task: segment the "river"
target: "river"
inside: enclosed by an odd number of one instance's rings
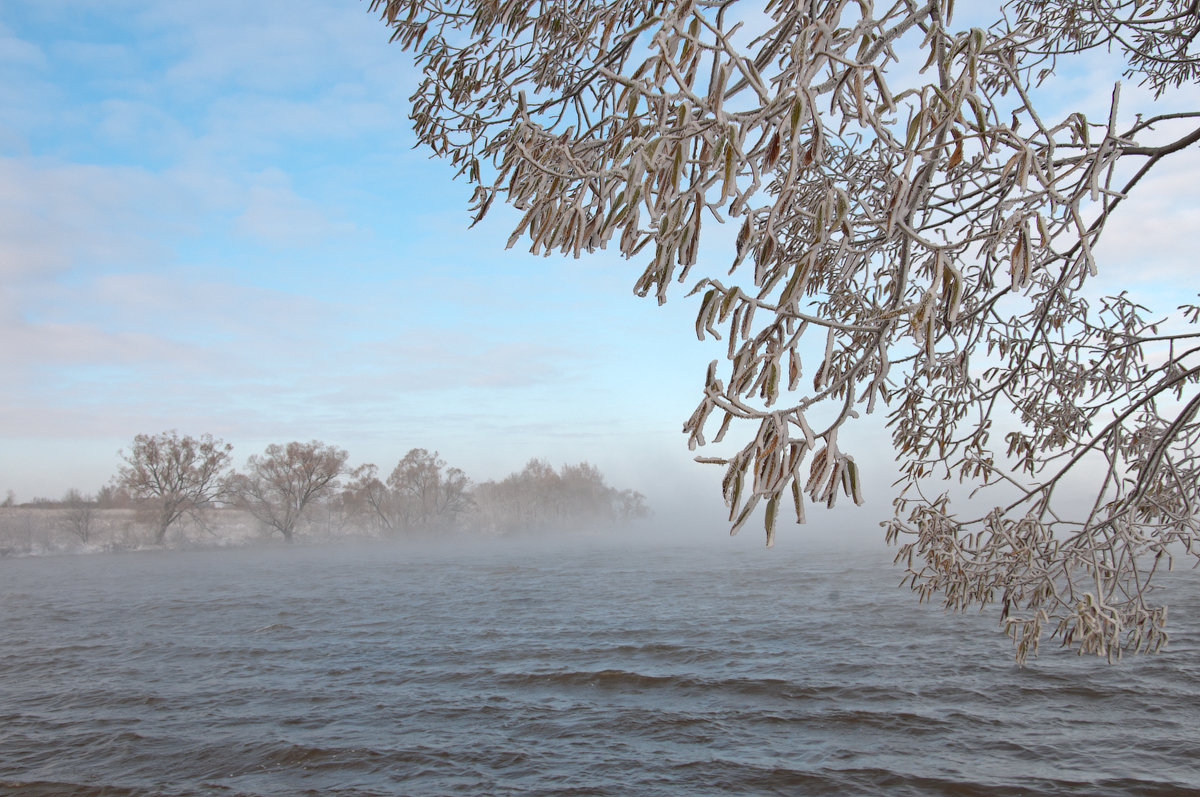
[[[609,795],[802,794],[1200,794],[1200,583],[1195,572],[1175,573],[1170,644],[1160,655],[1129,658],[1115,666],[1043,645],[1042,657],[1019,669],[991,614],[946,615],[898,587],[888,551],[797,545],[768,551],[741,544],[694,546],[590,540],[420,546],[380,544],[273,547],[242,551],[154,552],[0,560],[0,795],[365,795],[484,794]]]

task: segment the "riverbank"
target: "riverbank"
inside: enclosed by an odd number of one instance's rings
[[[261,524],[247,512],[232,508],[208,509],[195,515],[182,518],[171,527],[162,543],[155,543],[152,520],[135,509],[1,507],[0,512],[0,557],[103,553],[138,550],[188,550],[248,546],[282,538]],[[323,522],[311,519],[302,530],[302,539],[325,540],[337,537],[358,538],[364,536],[357,530],[352,531],[340,526],[332,517]]]
[[[133,509],[76,508],[19,506],[0,508],[0,558],[98,554],[137,551],[197,551],[287,544],[277,531],[265,525],[245,510],[230,507],[209,508],[193,516],[185,516],[172,525],[162,543],[155,542],[153,516]],[[644,524],[612,525],[579,522],[531,528],[520,532],[481,527],[467,522],[458,527],[387,534],[380,528],[367,527],[342,513],[322,507],[298,524],[294,542],[300,545],[381,541],[450,542],[560,538],[639,538],[648,529]]]

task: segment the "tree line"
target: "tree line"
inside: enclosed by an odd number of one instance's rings
[[[232,469],[232,445],[207,434],[195,437],[173,431],[137,435],[128,449],[119,452],[121,463],[112,480],[93,496],[71,488],[59,502],[40,498],[20,506],[60,510],[62,524],[83,543],[88,544],[98,509],[134,509],[154,544],[162,545],[181,520],[191,518],[203,527],[205,511],[226,508],[249,514],[262,530],[290,542],[319,515],[328,523],[381,537],[413,537],[465,532],[499,535],[581,528],[599,529],[623,526],[649,513],[642,493],[609,487],[598,469],[585,462],[556,469],[543,460],[531,459],[523,469],[499,481],[473,482],[461,469],[449,466],[437,453],[416,447],[404,455],[385,478],[374,463],[351,468],[347,450],[318,441],[271,444],[260,454],[250,455],[241,470]],[[17,506],[10,490],[2,506]]]

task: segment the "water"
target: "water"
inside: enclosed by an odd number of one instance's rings
[[[596,543],[497,544],[426,549],[402,546],[308,547],[0,560],[0,795],[787,794],[1200,794],[1200,586],[1194,573],[1182,574],[1172,606],[1173,640],[1165,654],[1109,665],[1049,650],[1024,670],[1013,665],[1009,645],[988,616],[946,616],[895,587],[899,577],[884,552],[760,550],[741,545],[692,549]]]

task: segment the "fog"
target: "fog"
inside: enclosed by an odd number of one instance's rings
[[[345,525],[332,531],[308,520],[291,544],[236,509],[209,510],[200,518],[188,519],[172,529],[161,544],[153,544],[147,521],[139,518],[136,510],[109,509],[92,511],[89,539],[85,542],[74,532],[68,508],[0,507],[0,557],[118,554],[160,552],[168,554],[213,550],[235,557],[239,552],[318,548],[335,557],[337,549],[357,550],[366,547],[386,546],[415,551],[459,552],[473,555],[529,549],[565,551],[572,548],[666,546],[683,551],[689,549],[737,551],[761,550],[770,557],[761,523],[749,523],[732,537],[724,512],[681,497],[663,509],[655,507],[653,515],[622,526],[564,522],[524,533],[484,534],[463,529],[445,530],[437,534],[380,535],[375,529]],[[886,550],[878,523],[868,523],[866,507],[819,514],[805,526],[781,521],[773,550],[843,550],[864,552]]]

